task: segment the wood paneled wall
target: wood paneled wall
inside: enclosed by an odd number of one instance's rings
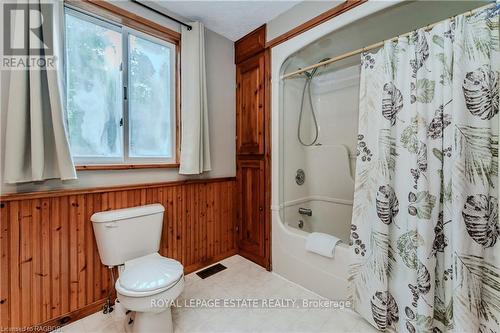
[[[5,196],[0,198],[0,224],[1,228],[0,249],[0,327],[28,327],[44,323],[55,325],[76,319],[84,315],[97,311],[108,295],[110,285],[109,270],[101,264],[89,217],[95,212],[161,202],[166,207],[160,249],[162,255],[181,261],[187,273],[236,253],[236,183],[233,178],[204,181],[167,183],[115,188],[37,193],[30,195]]]

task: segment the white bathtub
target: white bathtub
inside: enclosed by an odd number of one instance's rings
[[[308,232],[320,232],[336,236],[346,244],[349,242],[351,218],[352,216],[352,201],[332,198],[319,196],[310,196],[304,198],[286,202],[283,206],[282,217],[288,226]],[[299,214],[299,208],[311,209],[312,215],[310,216]],[[302,221],[302,227],[300,227],[300,221]]]
[[[336,300],[347,300],[348,296],[347,283],[349,259],[351,255],[348,246],[342,243],[336,247],[335,259],[326,258],[316,254],[305,251],[305,244],[306,236],[310,233],[290,227],[281,222],[278,210],[273,210],[272,239],[272,252],[273,260],[272,264],[274,272],[326,298]]]
[[[283,133],[280,133],[281,99],[282,94],[280,80],[282,65],[289,56],[313,41],[350,23],[398,3],[400,0],[393,1],[369,1],[349,11],[347,15],[341,14],[334,19],[317,26],[277,46],[272,48],[272,196],[272,268],[274,272],[321,295],[330,299],[344,300],[348,298],[348,271],[351,255],[347,244],[340,244],[336,249],[335,257],[331,259],[305,251],[305,242],[308,232],[289,226],[297,217],[291,219],[286,217],[284,222],[280,216],[280,189],[285,176],[287,180],[294,175],[283,175],[283,152],[280,143]],[[309,221],[309,230],[326,230],[329,234],[334,234],[347,240],[350,226],[344,223],[340,229],[329,232],[327,228],[336,228],[336,220],[344,219],[350,212],[351,206],[334,203],[336,211],[335,218],[322,218],[323,221],[333,220],[333,223],[317,223],[313,220]],[[281,205],[289,210],[287,215],[293,214],[294,210],[298,209],[297,205],[306,204],[313,208],[313,212],[319,219],[324,214],[331,216],[324,204],[332,204],[307,195],[300,195],[295,198],[281,201]],[[320,194],[328,198],[339,198],[343,196],[326,194],[322,191],[309,192],[315,195]],[[317,185],[320,186],[325,183],[322,178]],[[290,131],[296,131],[294,126]],[[314,171],[306,170],[310,174]]]

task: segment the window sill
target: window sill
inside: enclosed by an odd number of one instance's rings
[[[174,169],[179,168],[180,164],[178,163],[161,164],[117,164],[95,165],[78,165],[75,167],[77,171],[103,170],[119,170],[140,169],[163,168]]]

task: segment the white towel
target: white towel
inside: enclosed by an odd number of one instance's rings
[[[326,257],[333,258],[334,256],[335,247],[337,243],[341,241],[340,239],[334,236],[325,233],[313,232],[307,237],[306,241],[306,245],[305,247],[307,251],[313,252]]]

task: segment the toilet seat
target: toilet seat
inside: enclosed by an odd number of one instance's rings
[[[125,262],[124,268],[115,284],[116,291],[120,294],[131,297],[145,297],[160,293],[173,287],[183,278],[183,266],[176,260],[163,257],[157,253],[154,253]]]

